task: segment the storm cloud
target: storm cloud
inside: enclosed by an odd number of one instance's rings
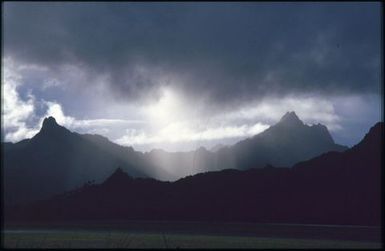
[[[160,85],[171,86],[194,96],[207,93],[209,101],[223,105],[234,101],[254,99],[271,94],[305,93],[314,92],[324,94],[331,93],[347,93],[378,92],[380,84],[380,14],[379,3],[301,3],[297,4],[285,3],[110,3],[6,3],[4,19],[4,54],[21,61],[47,66],[59,71],[64,65],[75,65],[91,76],[104,75],[107,83],[119,98],[136,98],[157,93]],[[89,82],[78,83],[79,85],[92,86],[92,77]]]
[[[336,138],[346,144],[356,143],[371,124],[379,120],[381,77],[381,20],[380,3],[246,3],[145,3],[123,2],[106,3],[78,2],[44,2],[24,3],[8,2],[3,4],[3,67],[8,73],[8,79],[3,79],[4,89],[8,94],[1,98],[8,108],[1,113],[7,121],[4,125],[7,139],[15,141],[34,134],[38,129],[44,116],[55,115],[62,124],[76,131],[101,133],[120,143],[130,145],[135,143],[152,142],[165,143],[172,131],[184,134],[173,141],[196,141],[198,137],[219,140],[229,137],[244,137],[252,135],[274,123],[288,110],[295,110],[306,123],[325,123]]]

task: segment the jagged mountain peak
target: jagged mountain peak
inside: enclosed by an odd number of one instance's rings
[[[299,118],[294,111],[290,111],[292,112],[286,112],[286,114],[282,117],[278,123],[278,124],[293,125],[303,125],[303,123]]]
[[[47,117],[46,117],[43,122],[42,127],[42,129],[46,128],[50,128],[60,126],[57,123],[55,118],[51,116]]]
[[[65,135],[67,135],[71,132],[69,130],[62,126],[57,123],[55,118],[51,116],[50,117],[46,117],[43,121],[41,129],[39,132],[34,138],[39,138],[43,137],[43,135],[51,137],[61,137]]]
[[[309,125],[305,124],[302,120],[300,120],[296,113],[293,111],[286,113],[276,125],[275,127],[280,129],[283,128],[288,128],[295,130],[293,131],[292,131],[292,135],[296,135],[295,131],[296,132],[306,132],[311,134],[309,135],[301,135],[304,137],[319,137],[318,139],[314,138],[315,141],[321,140],[322,141],[327,142],[334,145],[334,141],[332,137],[329,132],[328,128],[324,125],[319,123],[317,124]],[[286,134],[286,129],[285,132]]]
[[[285,114],[278,123],[270,127],[263,132],[253,137],[239,142],[232,147],[238,153],[243,157],[237,162],[237,166],[243,169],[258,167],[262,167],[269,163],[275,166],[290,166],[302,160],[308,159],[329,151],[344,151],[348,148],[335,143],[326,126],[320,124],[312,125],[311,126],[304,123],[299,119],[294,111]]]

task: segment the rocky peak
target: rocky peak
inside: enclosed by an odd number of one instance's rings
[[[289,125],[303,125],[303,123],[299,118],[293,110],[292,112],[288,112],[282,117],[278,123],[280,124]]]
[[[37,136],[38,138],[45,137],[49,137],[49,138],[53,137],[55,138],[65,136],[69,134],[71,132],[62,126],[57,123],[54,117],[50,116],[50,117],[45,118],[42,124],[42,127],[40,131],[35,137]]]
[[[46,117],[43,122],[42,126],[42,130],[43,129],[53,128],[59,126],[56,121],[54,117],[50,116],[51,117]]]

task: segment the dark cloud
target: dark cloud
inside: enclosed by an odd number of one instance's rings
[[[138,98],[157,91],[160,84],[172,85],[195,97],[207,92],[213,104],[231,104],[231,101],[257,99],[266,95],[315,92],[320,94],[341,93],[368,93],[379,92],[380,80],[380,3],[171,3],[4,3],[4,54],[20,61],[44,65],[59,69],[65,64],[75,64],[90,75],[107,74],[111,90],[120,97]],[[159,79],[169,78],[170,82],[159,83]],[[93,84],[89,82],[80,84],[87,87]]]

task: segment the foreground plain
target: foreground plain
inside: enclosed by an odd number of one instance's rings
[[[305,248],[349,248],[370,249],[381,248],[381,239],[376,237],[380,232],[379,228],[336,227],[326,226],[285,226],[269,225],[252,227],[257,232],[251,231],[244,232],[234,231],[226,231],[222,232],[214,231],[197,231],[201,226],[196,225],[195,231],[177,231],[162,227],[156,227],[153,232],[143,228],[130,227],[130,229],[116,229],[112,230],[103,228],[83,229],[58,228],[6,229],[2,234],[2,246],[6,248]],[[237,225],[231,225],[231,227],[219,226],[223,229],[231,229],[235,230]],[[270,229],[269,233],[257,229]],[[365,238],[352,238],[358,235]],[[345,235],[340,234],[343,230]]]

